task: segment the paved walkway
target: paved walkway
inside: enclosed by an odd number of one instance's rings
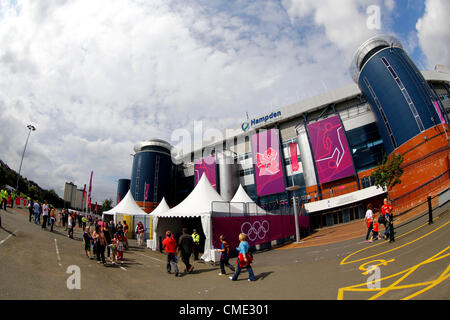
[[[352,222],[316,230],[314,233],[302,239],[300,243],[293,242],[277,249],[280,250],[307,247],[320,246],[358,238],[365,239],[367,228],[363,218]],[[423,204],[399,216],[394,216],[394,230],[395,226],[414,218],[427,212],[428,210],[428,203],[423,203]],[[438,205],[438,197],[432,199],[432,204],[435,209]],[[380,229],[380,234],[384,234],[384,228],[383,225]]]

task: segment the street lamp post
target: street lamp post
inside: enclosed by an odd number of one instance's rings
[[[31,132],[36,130],[36,129],[33,125],[29,125],[26,127],[30,130],[29,131],[26,142],[23,152],[21,160],[18,174],[17,179],[16,188],[16,192],[18,192],[19,180],[20,175],[23,161],[26,149]]]
[[[298,218],[298,213],[296,199],[295,192],[293,195],[294,217],[295,217],[296,240],[297,241],[295,242],[300,243],[300,236]],[[294,185],[285,189],[288,191],[293,191],[293,192],[301,188],[299,186]]]

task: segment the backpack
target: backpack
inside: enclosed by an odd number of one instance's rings
[[[385,216],[384,215],[380,215],[380,217],[378,219],[378,223],[383,224],[386,222]]]

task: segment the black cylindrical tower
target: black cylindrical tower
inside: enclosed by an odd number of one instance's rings
[[[118,181],[118,185],[116,197],[116,203],[118,203],[125,197],[128,192],[130,188],[131,180],[129,179],[119,179]]]
[[[433,101],[435,97],[423,76],[404,50],[398,40],[390,36],[375,36],[364,43],[355,53],[352,68],[352,75],[371,107],[376,116],[378,129],[383,140],[386,152],[390,154],[397,148],[422,132],[440,123]]]
[[[172,178],[173,166],[171,154],[172,146],[168,143],[159,139],[152,139],[137,144],[134,148],[135,153],[132,170],[130,190],[137,204],[143,208],[147,212],[151,212],[159,203],[163,197],[170,198]]]

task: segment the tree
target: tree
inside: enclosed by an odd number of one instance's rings
[[[389,193],[396,184],[401,184],[401,177],[404,171],[401,167],[404,161],[403,156],[399,154],[395,154],[390,157],[384,157],[382,164],[377,167],[372,174],[372,176],[375,180],[375,185],[382,188],[387,190],[389,195]]]
[[[112,209],[112,203],[113,203],[112,199],[105,199],[103,202],[102,206],[102,210],[104,211],[108,211],[108,210]]]

